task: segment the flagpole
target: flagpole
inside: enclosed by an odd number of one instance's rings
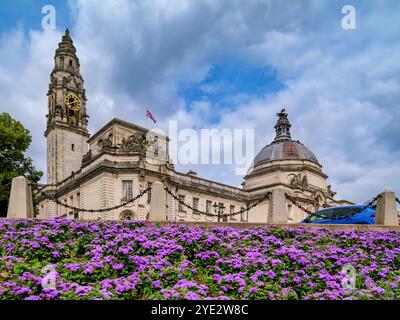
[[[147,107],[146,110],[146,114],[145,112],[146,116],[146,128],[147,130],[148,122],[147,124],[148,119],[147,112]]]

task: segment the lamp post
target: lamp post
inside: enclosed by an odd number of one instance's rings
[[[218,213],[218,222],[222,221],[221,220],[221,219],[220,215],[224,213],[224,211],[225,207],[223,203],[219,203],[218,205],[216,201],[213,205],[214,211],[217,215]]]

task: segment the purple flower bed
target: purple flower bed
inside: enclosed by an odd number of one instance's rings
[[[47,221],[35,220],[10,220],[2,219],[0,225],[0,299],[400,299],[400,232],[338,230],[270,227],[258,227],[246,229],[235,229],[228,227],[203,227],[171,224],[160,226],[138,222],[84,222],[56,219]],[[352,265],[357,273],[353,287],[349,288],[343,285],[343,279],[348,276],[343,270],[346,265]],[[51,275],[55,281],[53,286],[45,286],[42,281]]]

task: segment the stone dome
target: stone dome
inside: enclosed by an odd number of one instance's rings
[[[264,163],[276,160],[307,160],[319,164],[318,160],[312,151],[300,142],[291,139],[290,130],[291,125],[288,120],[287,115],[284,108],[280,113],[276,114],[279,118],[275,126],[276,136],[273,142],[262,149],[257,155],[254,160],[254,167]]]
[[[307,160],[319,163],[316,157],[311,150],[300,142],[292,140],[288,140],[284,141],[281,141],[265,146],[257,155],[254,160],[254,166],[267,162],[277,160]]]

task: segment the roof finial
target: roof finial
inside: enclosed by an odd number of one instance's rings
[[[69,50],[73,53],[75,54],[76,49],[75,48],[73,45],[73,41],[70,35],[70,32],[68,28],[66,28],[65,31],[64,35],[62,35],[62,38],[58,45],[58,49],[56,50],[56,54],[58,54],[60,50]]]
[[[62,37],[62,41],[64,41],[71,42],[72,40],[70,36],[70,33],[68,28],[66,28],[64,35]]]
[[[274,140],[274,142],[291,139],[290,129],[291,125],[287,118],[288,114],[285,112],[285,108],[284,108],[276,115],[279,117],[277,122],[274,128],[275,128],[276,132],[276,136]]]

